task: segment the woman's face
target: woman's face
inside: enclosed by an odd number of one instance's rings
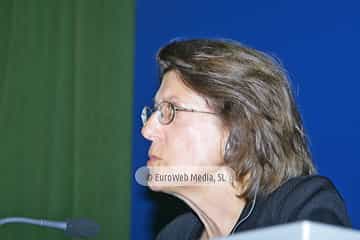
[[[158,167],[195,166],[199,167],[218,166],[223,164],[223,158],[225,138],[226,137],[224,128],[218,115],[192,112],[177,111],[175,119],[168,125],[162,125],[157,118],[157,113],[154,113],[147,121],[142,130],[142,135],[152,142],[148,153],[149,157],[147,164],[150,167]],[[174,71],[170,71],[164,75],[161,85],[156,94],[155,99],[156,104],[165,101],[173,103],[177,106],[202,111],[213,112],[202,97],[192,90],[188,88]]]

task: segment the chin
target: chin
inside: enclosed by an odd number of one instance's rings
[[[163,189],[164,187],[157,184],[148,184],[149,189],[156,192],[160,192],[164,190]]]

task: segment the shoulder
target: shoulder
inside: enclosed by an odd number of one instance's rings
[[[195,233],[202,228],[202,225],[200,221],[197,217],[193,212],[188,212],[177,217],[163,228],[159,234],[157,236],[156,240],[171,239],[177,240],[184,239],[192,239],[193,234],[197,234]]]
[[[290,197],[295,195],[299,195],[303,196],[316,193],[316,192],[327,191],[338,193],[334,185],[331,180],[325,177],[317,175],[310,176],[305,176],[295,177],[290,179],[284,183],[270,195],[278,197]]]
[[[340,194],[336,189],[334,185],[328,178],[317,175],[312,176],[306,176],[296,177],[289,180],[282,185],[270,195],[268,199],[276,213],[275,214],[281,223],[300,220],[310,220],[339,225],[350,226],[350,223],[344,201]]]

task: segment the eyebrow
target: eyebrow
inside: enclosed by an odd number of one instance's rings
[[[164,101],[168,101],[168,102],[180,104],[181,101],[178,97],[174,96],[170,96],[169,98],[163,99],[161,100],[163,101],[157,101],[155,96],[153,99],[153,102],[156,103],[162,102]]]

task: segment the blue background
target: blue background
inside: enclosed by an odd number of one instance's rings
[[[137,0],[136,13],[136,33],[133,142],[133,173],[139,167],[146,164],[148,143],[140,136],[141,123],[139,115],[143,105],[152,104],[152,97],[158,85],[158,80],[155,56],[158,49],[170,40],[179,37],[192,38],[196,37],[231,38],[275,56],[281,60],[288,71],[309,138],[314,161],[320,173],[331,178],[345,199],[354,227],[360,229],[360,215],[358,183],[360,179],[359,169],[360,165],[358,155],[360,131],[359,97],[360,13],[358,1],[249,1],[198,1],[192,0],[170,1],[159,1]],[[133,182],[132,189],[132,239],[153,239],[156,232],[168,221],[186,208],[180,202],[164,195],[151,193],[147,189]]]

